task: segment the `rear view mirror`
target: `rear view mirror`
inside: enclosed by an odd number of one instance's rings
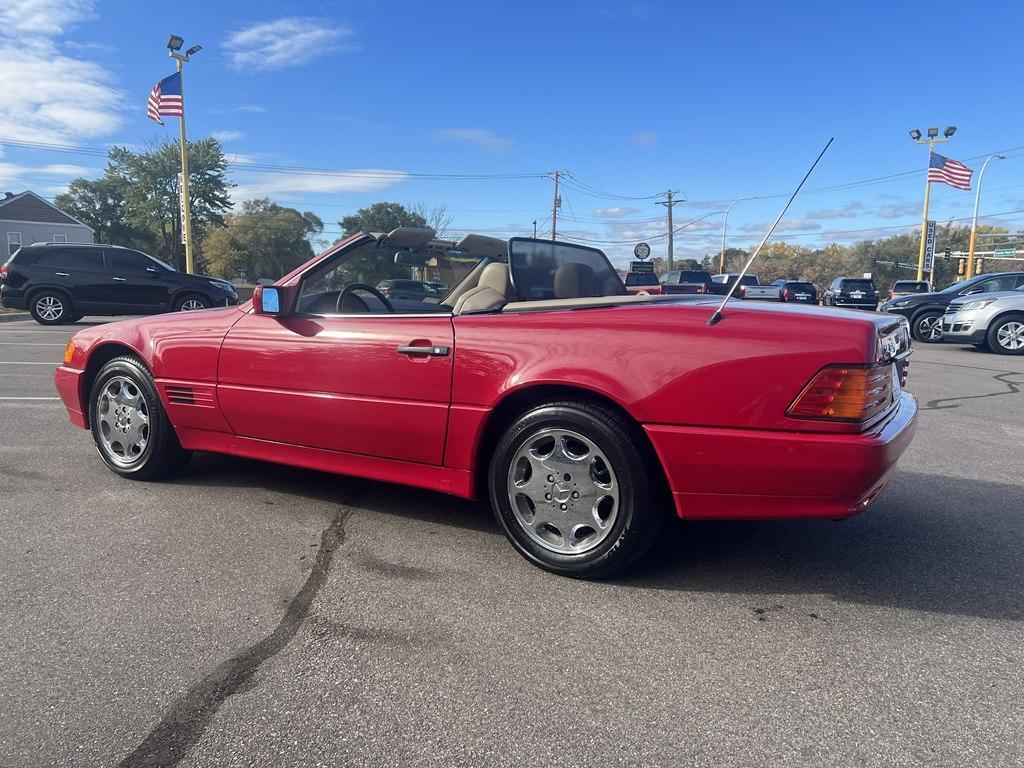
[[[394,263],[399,266],[418,267],[426,265],[427,259],[424,257],[408,251],[397,251],[394,257]]]
[[[256,314],[278,316],[282,315],[282,302],[281,289],[275,286],[258,285],[255,289],[253,295],[253,309]]]

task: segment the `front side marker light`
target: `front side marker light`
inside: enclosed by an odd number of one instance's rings
[[[69,340],[65,348],[63,356],[63,364],[68,365],[70,364],[73,358],[76,346],[73,340]]]

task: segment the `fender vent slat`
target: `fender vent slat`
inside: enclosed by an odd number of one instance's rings
[[[166,390],[169,402],[173,404],[184,405],[196,405],[195,391],[190,387],[180,386],[167,386]]]

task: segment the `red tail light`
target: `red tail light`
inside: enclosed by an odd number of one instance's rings
[[[893,298],[893,291],[891,290],[889,290],[887,294],[887,299],[890,300]]]
[[[821,298],[820,296],[820,292],[816,290],[815,297],[815,303],[819,303]]]
[[[789,297],[789,292],[788,288],[782,291],[782,298],[784,299],[788,299]]]
[[[738,293],[740,298],[745,298],[746,290],[746,286],[740,286]]]
[[[865,368],[834,366],[824,369],[817,374],[792,403],[787,412],[792,417],[858,422],[866,421],[882,413],[893,403],[892,371],[889,363],[881,366]]]
[[[5,265],[0,265],[0,279],[6,278],[9,274],[9,268],[7,264],[3,264]]]
[[[708,287],[704,284],[700,284],[702,285],[698,286],[697,293],[702,294],[707,294],[708,292]]]
[[[391,295],[392,291],[393,290],[389,287],[384,287],[386,288],[381,289],[381,293],[386,296],[387,296]]]

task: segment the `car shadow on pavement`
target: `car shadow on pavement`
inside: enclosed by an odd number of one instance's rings
[[[1024,486],[899,471],[875,504],[862,514],[844,521],[685,522],[671,526],[645,564],[624,582],[640,588],[755,594],[828,594],[838,601],[983,618],[1018,621],[1024,619],[1024,593],[1020,566],[1024,549]]]

